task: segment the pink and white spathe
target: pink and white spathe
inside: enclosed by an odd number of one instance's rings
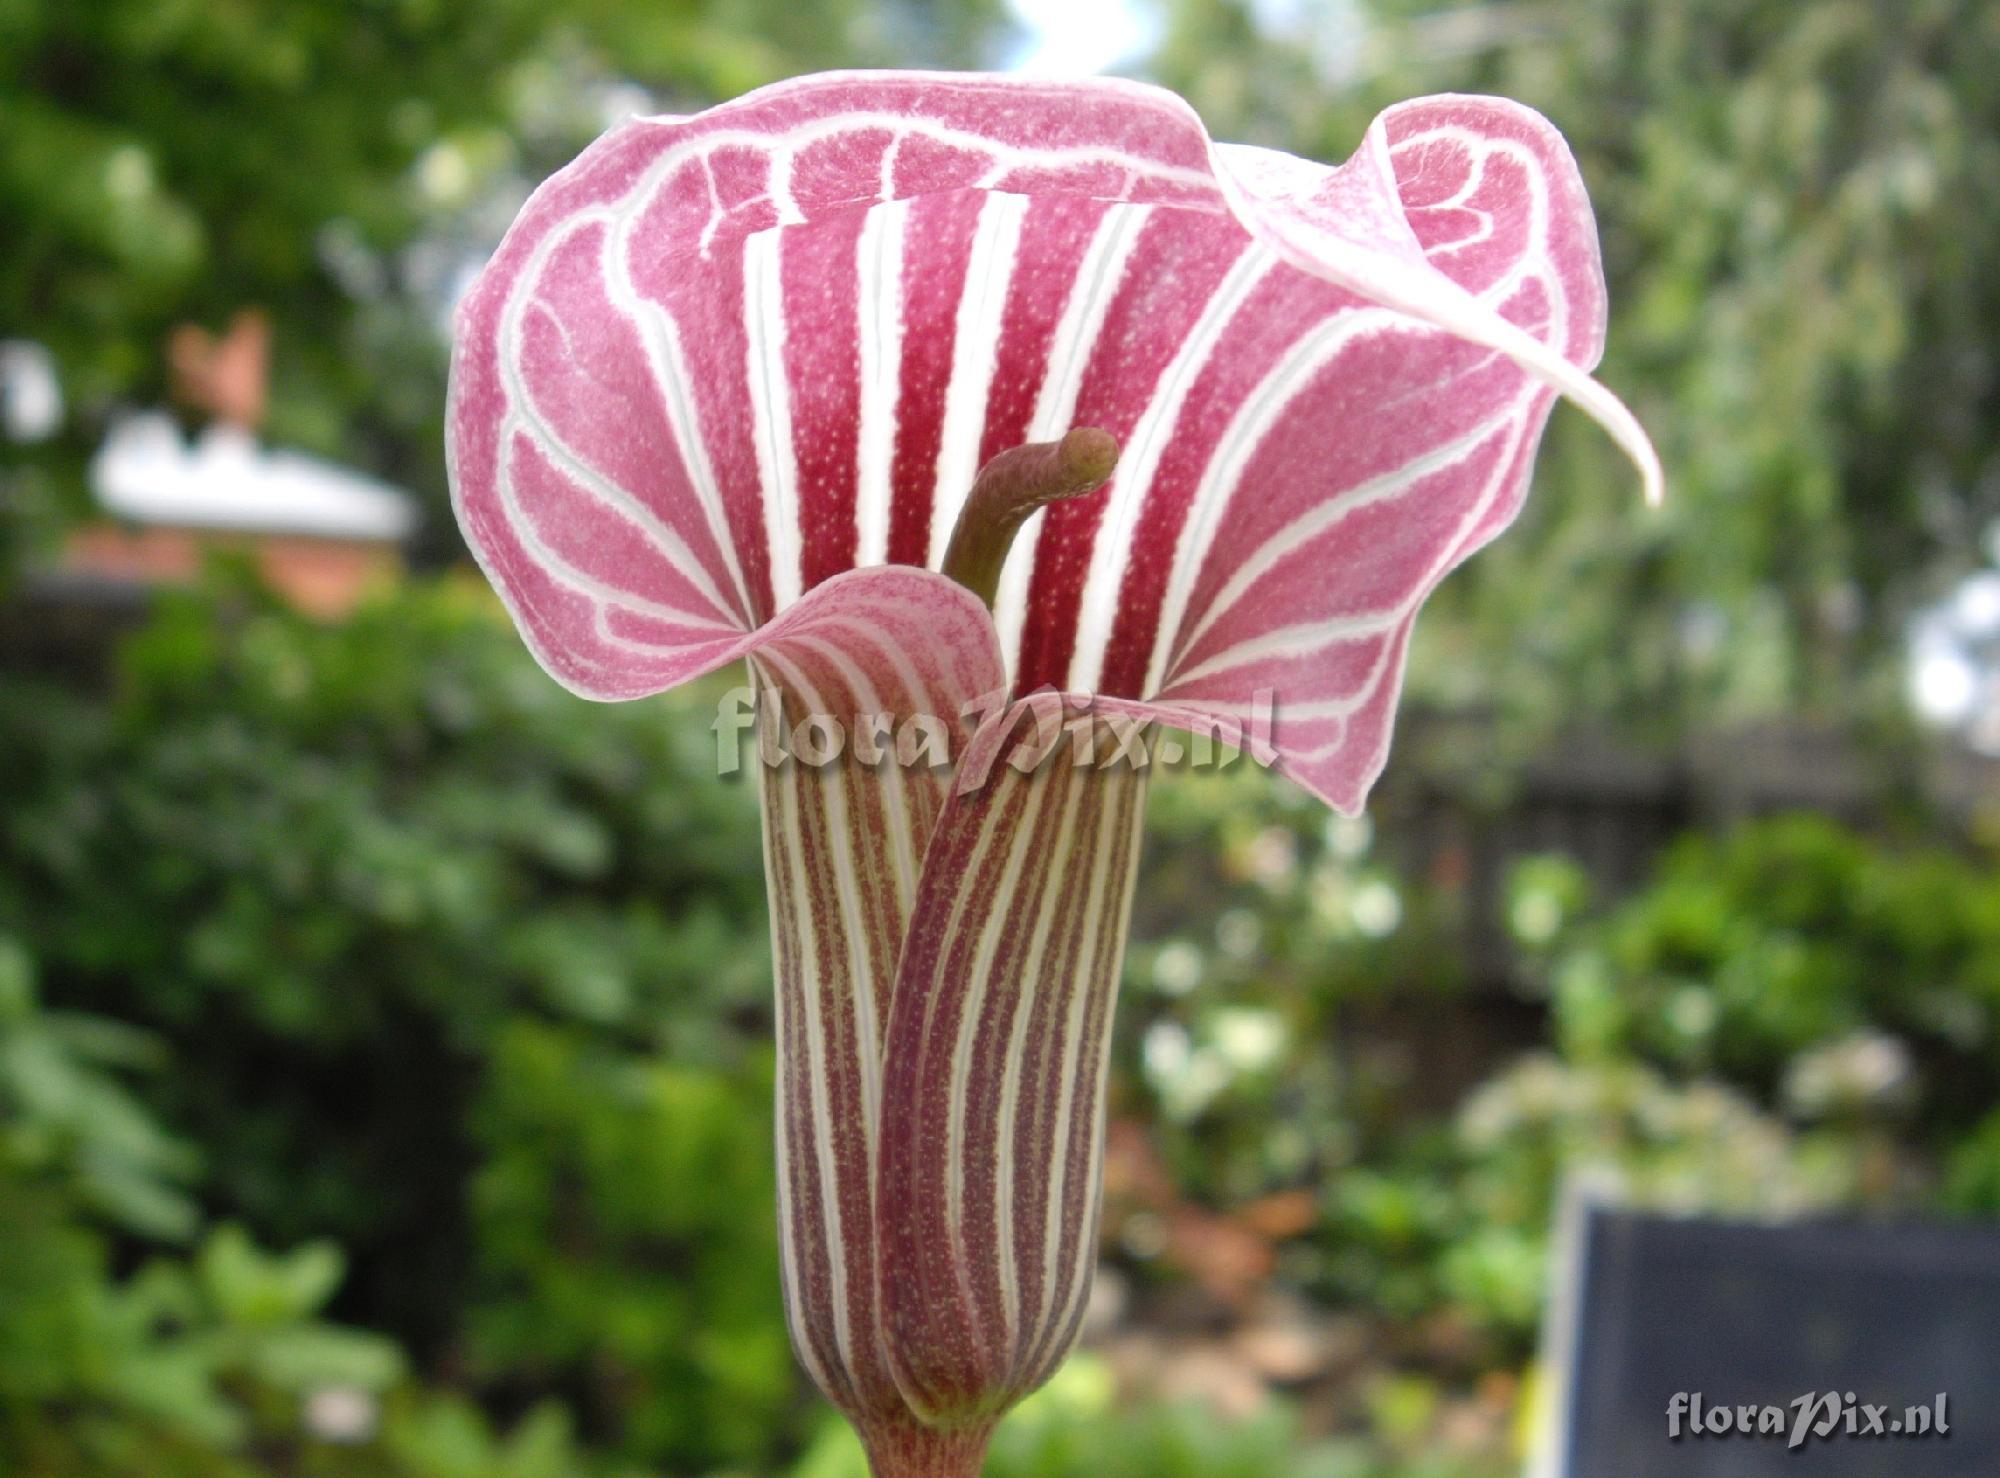
[[[638,119],[616,128],[536,192],[459,312],[448,431],[456,508],[472,546],[543,664],[586,697],[637,698],[743,657],[797,711],[950,713],[992,690],[1085,692],[1122,711],[1245,733],[1273,700],[1278,767],[1340,809],[1357,809],[1385,759],[1410,625],[1430,589],[1519,510],[1544,419],[1559,392],[1599,419],[1658,491],[1658,463],[1630,413],[1586,373],[1600,354],[1606,313],[1594,222],[1571,156],[1545,119],[1504,99],[1440,96],[1389,109],[1341,168],[1214,142],[1178,97],[1136,84],[885,73],[798,78],[689,118]],[[1050,1372],[1072,1340],[1092,1264],[1104,1051],[1129,902],[1143,779],[1061,765],[962,786],[926,769],[842,765],[763,772],[781,1039],[779,1134],[788,1307],[799,1356],[890,1472],[967,1470],[997,1414]],[[992,608],[936,571],[978,470],[996,454],[1087,426],[1111,432],[1122,451],[1108,487],[1036,513],[1007,557]]]

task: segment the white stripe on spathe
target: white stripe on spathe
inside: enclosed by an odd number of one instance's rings
[[[781,611],[799,599],[803,587],[802,546],[796,451],[790,416],[790,389],[784,361],[785,321],[781,274],[783,233],[772,231],[748,236],[743,243],[743,282],[747,353],[747,376],[752,410],[767,543],[770,553],[770,577],[775,608]]]
[[[629,212],[613,216],[611,233],[605,245],[603,276],[607,295],[617,309],[632,319],[688,477],[741,602],[741,617],[746,627],[757,623],[757,610],[724,509],[718,480],[689,397],[690,376],[687,369],[677,324],[660,304],[641,297],[631,275],[632,239],[639,213]]]
[[[521,373],[523,323],[530,311],[541,313],[568,347],[569,329],[538,293],[540,275],[553,253],[577,231],[601,223],[601,217],[591,216],[569,232],[555,232],[542,244],[523,275],[532,282],[529,291],[508,301],[501,325],[503,349],[498,362],[512,412],[501,424],[501,457],[511,467],[513,435],[524,430],[578,487],[625,519],[714,606],[715,617],[726,622],[735,612],[683,538],[629,492],[595,470],[560,437],[535,404]],[[635,593],[610,594],[607,587],[590,590],[596,600],[624,601],[639,610],[646,605]],[[519,537],[538,549],[542,547],[518,511],[510,510],[509,521]],[[503,495],[511,500],[515,488],[505,466],[500,473]],[[733,549],[725,537],[719,542],[734,569]],[[688,442],[681,446],[683,458],[691,458]]]
[[[956,318],[952,369],[947,389],[936,479],[933,491],[927,566],[938,567],[979,468],[978,459],[992,372],[995,365],[1013,270],[1018,261],[1021,237],[1030,201],[1025,196],[988,194],[981,200]]]
[[[795,762],[785,768],[795,774],[790,786],[795,796],[808,784],[816,784],[831,863],[838,918],[847,944],[844,975],[824,978],[827,986],[843,990],[854,1018],[865,1142],[872,1184],[879,1110],[881,1031],[872,984],[884,962],[870,958],[869,912],[861,906],[862,883],[856,874],[855,852],[860,838],[847,801],[848,765],[842,760],[817,768],[810,782],[804,776],[805,767]],[[847,709],[858,713],[876,711],[880,706],[864,677],[860,688],[851,688],[836,705],[820,692],[799,667],[775,650],[766,649],[756,659],[784,677],[785,683],[808,714],[833,714]],[[860,677],[859,671],[841,660],[845,676]],[[809,643],[795,639],[794,648],[805,648]]]
[[[1264,578],[1285,555],[1322,534],[1359,509],[1398,496],[1430,476],[1464,462],[1521,416],[1523,406],[1540,393],[1540,386],[1531,384],[1520,398],[1461,437],[1426,449],[1409,461],[1365,481],[1324,502],[1314,504],[1269,537],[1233,571],[1178,646],[1183,652],[1192,646]],[[1180,671],[1176,677],[1186,681],[1192,674]]]
[[[1063,1326],[1074,1329],[1091,1285],[1098,1254],[1098,1228],[1101,1210],[1103,1158],[1107,1108],[1105,1096],[1112,1028],[1122,974],[1124,945],[1129,933],[1147,790],[1146,778],[1141,773],[1122,785],[1122,815],[1113,807],[1104,822],[1106,852],[1097,867],[1120,891],[1107,924],[1104,976],[1097,987],[1104,994],[1095,1039],[1089,1045],[1094,1054],[1093,1121],[1084,1176],[1086,1198],[1075,1260],[1070,1271],[1072,1286]],[[1060,1338],[1052,1341],[1044,1365],[1035,1375],[1036,1383],[1050,1375],[1068,1352],[1068,1343]],[[1114,860],[1122,843],[1126,864],[1119,875],[1113,876]]]
[[[1189,683],[1269,657],[1281,657],[1386,633],[1412,615],[1434,586],[1464,555],[1463,543],[1486,515],[1506,483],[1524,427],[1525,410],[1543,390],[1531,383],[1511,410],[1386,477],[1396,485],[1386,492],[1376,485],[1384,479],[1371,480],[1335,502],[1335,514],[1322,521],[1329,528],[1341,516],[1464,459],[1499,432],[1510,431],[1510,440],[1496,457],[1475,499],[1423,574],[1394,605],[1378,611],[1335,615],[1266,631],[1236,643],[1175,674],[1176,684]],[[1372,695],[1388,661],[1391,645],[1386,643],[1361,687],[1333,700],[1288,700],[1282,708],[1285,719],[1344,717]],[[1209,626],[1205,619],[1189,639],[1189,645]],[[1311,522],[1316,533],[1321,526],[1314,513],[1299,522]],[[1267,544],[1249,564],[1253,565],[1272,548]],[[1219,599],[1210,610],[1227,609]]]
[[[812,949],[809,902],[797,876],[797,863],[779,859],[796,859],[799,840],[795,781],[760,765],[766,873],[770,889],[774,960],[777,966],[776,1042],[779,1098],[776,1133],[782,1263],[791,1295],[786,1304],[796,1352],[822,1390],[830,1393],[841,1389],[823,1363],[812,1334],[813,1309],[808,1304],[808,1284],[801,1267],[799,1218],[819,1208],[798,1206],[792,1189],[793,1155],[808,1151],[816,1164],[825,1165],[818,1142],[821,1120],[809,1109],[802,1117],[810,1145],[798,1145],[791,1130],[801,1107],[790,1090],[789,1070],[811,1046],[796,1039],[794,1031],[805,1026],[806,999],[815,975],[806,957]],[[785,946],[784,916],[789,914],[791,938],[800,954],[795,958]],[[829,1257],[839,1257],[838,1244],[829,1244]],[[832,1189],[822,1182],[822,1197]]]
[[[1206,464],[1176,542],[1170,574],[1158,619],[1143,694],[1157,694],[1169,672],[1169,662],[1184,646],[1181,630],[1194,588],[1244,469],[1274,422],[1325,364],[1362,333],[1407,326],[1409,320],[1386,309],[1342,309],[1325,317],[1294,344],[1238,406]]]
[[[857,304],[861,380],[856,489],[857,565],[868,566],[887,562],[893,493],[892,474],[901,381],[904,322],[903,261],[910,206],[906,201],[875,206],[868,211],[857,246],[858,299]]]
[[[1074,278],[1050,345],[1045,373],[1026,438],[1029,443],[1055,440],[1073,428],[1079,394],[1111,307],[1146,223],[1156,207],[1113,204],[1104,211]],[[1021,638],[1026,619],[1027,597],[1045,515],[1039,510],[1023,524],[1003,565],[993,609],[1010,672],[1018,672]]]
[[[718,614],[725,608],[718,605],[714,614],[705,614],[666,604],[605,583],[583,571],[549,548],[520,502],[512,471],[519,437],[525,435],[572,483],[599,500],[628,522],[666,558],[685,574],[689,567],[672,560],[672,547],[686,548],[672,532],[633,504],[620,490],[597,475],[551,436],[537,434],[532,426],[513,426],[511,422],[501,444],[499,495],[517,537],[536,560],[554,572],[566,584],[605,606],[618,606],[634,613],[711,632],[718,637],[732,636],[737,629]]]
[[[1030,1333],[1022,1308],[1016,1241],[1016,1159],[1027,1036],[1056,908],[1064,891],[1058,870],[1050,867],[1042,880],[1030,926],[1030,945],[1020,973],[1021,988],[1016,991],[998,1111],[996,1188],[997,1222],[1000,1241],[999,1273],[1003,1306],[1009,1320],[1009,1336],[1018,1351]],[[1054,857],[1070,857],[1080,810],[1080,791],[1073,787],[1054,842]]]
[[[1248,242],[1210,296],[1200,316],[1174,354],[1121,452],[1119,466],[1091,548],[1091,561],[1083,589],[1067,687],[1076,692],[1096,689],[1115,623],[1125,568],[1136,536],[1141,510],[1188,395],[1232,322],[1259,284],[1279,266],[1273,256],[1262,248]]]
[[[968,881],[980,879],[994,863],[988,852],[998,848],[1000,876],[987,913],[974,923],[975,938],[970,975],[964,996],[957,1035],[947,1066],[950,1084],[946,1161],[948,1221],[961,1264],[973,1263],[966,1246],[964,1173],[967,1157],[967,1117],[969,1080],[988,994],[993,986],[993,965],[1010,908],[1022,886],[1024,873],[1033,854],[1037,818],[1030,814],[1010,835],[1001,820],[1007,815],[1003,806],[989,810],[979,849],[967,872]],[[954,935],[963,935],[967,921],[961,911],[954,923]],[[1029,887],[1046,874],[1038,867],[1030,877]],[[961,893],[961,908],[973,890],[970,886]],[[981,1125],[982,1138],[992,1133],[992,1125]]]
[[[1059,1078],[1060,1105],[1052,1137],[1042,1305],[1036,1324],[1035,1342],[1049,1345],[1040,1364],[1029,1372],[1029,1382],[1038,1382],[1066,1351],[1058,1333],[1088,1287],[1097,1256],[1095,1229],[1099,1188],[1094,1178],[1081,1180],[1083,1223],[1074,1229],[1077,1246],[1068,1265],[1063,1264],[1064,1209],[1074,1180],[1095,1176],[1094,1155],[1080,1166],[1069,1157],[1083,1072],[1088,1066],[1094,1083],[1101,1073],[1101,1056],[1108,1045],[1108,1030],[1101,1028],[1096,1042],[1086,1041],[1097,998],[1104,996],[1102,1023],[1107,1027],[1122,965],[1124,935],[1137,860],[1136,818],[1143,812],[1144,774],[1112,771],[1095,774],[1094,780],[1113,789],[1102,801],[1088,874],[1089,895],[1079,947],[1069,962],[1071,999],[1063,1024],[1063,1055]],[[1122,877],[1113,875],[1121,839],[1129,845]],[[1118,889],[1116,918],[1107,917],[1107,892]],[[1095,1099],[1096,1131],[1101,1131],[1103,1101]],[[1108,926],[1120,931],[1108,939],[1104,932]]]

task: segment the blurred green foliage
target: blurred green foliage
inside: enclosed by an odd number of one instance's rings
[[[1539,1322],[1556,1199],[1571,1177],[1607,1183],[1641,1206],[1764,1217],[1829,1209],[2000,1213],[2000,868],[1991,852],[1873,839],[1817,815],[1783,815],[1678,843],[1642,891],[1607,908],[1573,860],[1533,856],[1512,869],[1504,911],[1528,996],[1546,1010],[1545,1040],[1474,1052],[1482,1076],[1438,1105],[1435,1079],[1464,1069],[1411,1018],[1442,1013],[1459,1039],[1480,1029],[1480,1002],[1425,967],[1453,913],[1453,889],[1389,875],[1354,822],[1316,820],[1284,789],[1260,798],[1250,777],[1177,781],[1158,797],[1169,842],[1141,885],[1160,932],[1136,953],[1122,1054],[1182,1185],[1223,1205],[1296,1183],[1319,1187],[1320,1222],[1282,1266],[1299,1285],[1394,1321],[1420,1322],[1448,1312],[1473,1328],[1441,1368],[1465,1372],[1525,1359]],[[1354,901],[1393,885],[1406,900],[1390,940],[1355,940]],[[1254,1058],[1217,1049],[1247,1009],[1267,1013],[1271,1028]],[[1410,1018],[1381,1017],[1384,994],[1405,1006]],[[1257,838],[1248,860],[1230,838]]]
[[[41,1007],[29,954],[15,937],[0,936],[0,1453],[10,1474],[210,1474],[254,1470],[230,1462],[268,1431],[290,1428],[300,1399],[318,1387],[378,1392],[401,1377],[405,1362],[393,1340],[328,1324],[318,1318],[343,1275],[346,1258],[334,1243],[315,1240],[281,1256],[262,1251],[238,1224],[203,1226],[197,1244],[184,1253],[150,1256],[123,1277],[114,1270],[113,1229],[156,1243],[193,1242],[197,1215],[185,1192],[186,1155],[120,1081],[117,1069],[165,1062],[156,1044],[120,1021]]]
[[[138,1232],[180,1237],[195,1221],[187,1153],[151,1114],[200,1147],[197,1201],[203,1213],[240,1218],[277,1246],[332,1237],[355,1261],[338,1309],[494,1386],[569,1390],[634,1458],[681,1465],[765,1451],[796,1395],[776,1304],[769,1154],[766,946],[754,797],[713,777],[713,740],[688,706],[589,707],[546,681],[473,586],[439,585],[370,608],[339,628],[314,625],[247,591],[175,601],[127,648],[110,697],[18,682],[0,696],[5,831],[0,923],[51,989],[93,1015],[38,1017],[21,985],[21,1023],[7,1040],[5,1093],[47,1135],[74,1124],[77,1194]],[[127,1082],[105,1076],[104,1061],[154,1069]]]

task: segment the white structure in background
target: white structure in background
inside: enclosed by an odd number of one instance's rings
[[[17,443],[39,442],[53,435],[62,421],[64,404],[53,357],[45,346],[32,340],[0,340],[0,434]]]
[[[394,581],[402,571],[401,545],[416,528],[418,506],[408,494],[363,475],[300,453],[265,448],[256,435],[266,409],[270,322],[261,309],[239,310],[220,337],[193,323],[175,327],[165,346],[176,400],[211,419],[191,440],[165,411],[135,412],[114,421],[87,469],[87,482],[104,514],[69,528],[51,576],[97,594],[194,582],[213,555],[248,559],[266,585],[302,612],[332,620],[348,613],[372,590]],[[51,435],[62,415],[60,390],[47,350],[24,341],[0,341],[0,431],[17,441]]]
[[[249,430],[218,420],[188,442],[173,418],[161,412],[132,415],[114,426],[90,466],[91,489],[107,512],[130,523],[180,528],[306,535],[320,538],[398,543],[414,528],[416,511],[407,494],[362,475],[295,452],[265,450]]]
[[[1909,683],[1911,700],[1918,713],[1928,722],[1956,731],[1974,750],[2000,758],[2000,567],[1968,576],[1947,600],[1921,613],[1912,624],[1909,641]],[[1995,566],[2000,566],[2000,523],[1987,532],[1987,550]]]

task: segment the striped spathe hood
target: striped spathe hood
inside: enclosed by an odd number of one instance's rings
[[[760,768],[776,965],[780,1209],[788,1316],[801,1363],[860,1429],[879,1473],[972,1473],[993,1421],[1052,1370],[1074,1339],[1094,1263],[1106,1052],[1139,848],[1143,769],[992,761],[1058,695],[1087,695],[1101,714],[1268,739],[1280,768],[1335,807],[1357,811],[1385,759],[1410,629],[1428,592],[1519,511],[1548,410],[1565,395],[1606,426],[1658,495],[1660,467],[1630,412],[1588,375],[1602,349],[1606,308],[1594,220],[1569,150],[1544,118],[1504,99],[1438,96],[1390,108],[1339,168],[1213,141],[1180,98],[1136,83],[851,72],[787,81],[692,117],[636,119],[614,129],[537,191],[458,311],[447,430],[454,503],[470,544],[544,666],[595,699],[637,698],[746,657],[774,728],[817,715],[963,715],[995,693],[960,765],[792,762]],[[1088,426],[1115,437],[1120,455],[1107,486],[1034,513],[1001,566],[992,606],[938,571],[978,471],[999,454]]]

